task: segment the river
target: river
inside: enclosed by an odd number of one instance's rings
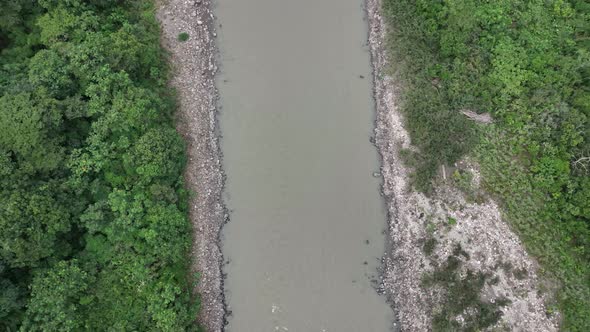
[[[218,44],[221,54],[221,72],[217,79],[220,94],[223,161],[226,175],[225,199],[231,219],[222,232],[222,250],[229,263],[224,268],[226,274],[225,291],[229,314],[227,331],[240,332],[290,331],[295,332],[380,332],[389,331],[393,321],[393,314],[384,297],[377,294],[374,286],[384,246],[385,211],[379,192],[379,179],[372,176],[379,168],[377,151],[370,142],[375,114],[371,93],[370,59],[366,44],[367,26],[360,0],[218,0],[214,9],[218,19]]]

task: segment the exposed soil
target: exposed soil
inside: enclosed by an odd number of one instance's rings
[[[170,84],[178,93],[177,129],[182,135],[186,142],[187,163],[185,173],[186,186],[194,194],[189,201],[189,216],[193,226],[192,270],[200,275],[195,291],[201,296],[201,308],[197,321],[208,332],[222,331],[225,323],[225,310],[222,269],[223,258],[220,248],[220,230],[228,217],[223,204],[221,196],[224,180],[219,143],[217,116],[217,106],[218,94],[214,82],[214,77],[217,70],[216,58],[214,18],[209,0],[165,0],[159,3],[157,17],[162,27],[162,44],[170,54],[170,61],[173,66],[173,73]],[[178,35],[183,32],[188,34],[188,40],[180,41]]]
[[[496,278],[495,282],[486,284],[480,294],[482,300],[492,302],[505,298],[509,300],[509,304],[501,308],[503,314],[498,323],[489,329],[517,331],[554,331],[558,329],[559,314],[549,314],[545,304],[550,296],[539,291],[541,282],[537,273],[538,268],[534,260],[527,254],[518,238],[503,220],[498,205],[489,199],[479,203],[468,201],[465,194],[454,188],[451,179],[441,180],[432,196],[428,197],[411,189],[408,184],[410,171],[402,164],[399,151],[403,148],[413,149],[398,108],[400,88],[389,66],[386,54],[386,25],[380,13],[381,0],[367,0],[366,5],[370,28],[369,39],[374,75],[374,89],[377,111],[375,142],[382,159],[381,173],[384,180],[382,191],[388,210],[388,248],[383,259],[382,289],[396,313],[402,331],[427,331],[431,329],[432,318],[444,302],[445,296],[444,290],[434,287],[425,288],[421,284],[422,276],[444,263],[458,242],[469,257],[463,259],[461,273],[465,273],[466,269],[487,274]],[[478,190],[479,174],[473,164],[465,162],[461,168],[472,174],[474,190]],[[425,253],[424,245],[428,238],[435,238],[436,245],[429,254]],[[455,321],[462,322],[463,316],[458,314]]]

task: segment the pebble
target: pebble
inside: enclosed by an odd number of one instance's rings
[[[202,0],[168,0],[162,1],[158,8],[162,26],[164,44],[172,54],[171,59],[175,62],[183,65],[172,80],[172,85],[179,90],[180,103],[181,107],[179,113],[184,117],[193,119],[184,130],[186,135],[194,136],[192,140],[208,141],[208,144],[197,144],[188,154],[189,161],[186,172],[193,178],[200,179],[195,183],[188,183],[189,188],[200,194],[200,203],[191,200],[191,216],[194,231],[199,238],[200,245],[192,247],[195,258],[194,268],[200,272],[202,277],[196,289],[201,295],[202,309],[197,320],[206,331],[222,331],[224,326],[224,296],[220,281],[224,276],[221,267],[224,262],[217,243],[220,228],[226,220],[224,216],[224,208],[219,199],[223,183],[222,174],[216,134],[210,130],[216,126],[215,103],[217,94],[213,81],[213,75],[207,74],[207,69],[216,70],[212,36],[207,30],[207,25],[215,23],[209,9],[210,1]],[[184,31],[190,34],[192,42],[199,46],[198,48],[180,48],[177,42],[177,34]],[[203,132],[203,137],[198,137],[194,134]],[[232,315],[228,305],[226,315]],[[197,74],[203,69],[203,77]],[[202,7],[195,8],[196,4]],[[199,32],[201,28],[205,33]]]

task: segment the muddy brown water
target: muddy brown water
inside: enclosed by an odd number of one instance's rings
[[[373,287],[384,246],[385,211],[379,193],[379,180],[371,175],[379,169],[377,151],[370,142],[375,111],[371,96],[369,52],[366,45],[367,27],[360,0],[218,0],[215,9],[220,25],[218,43],[221,54],[221,73],[218,78],[222,106],[220,120],[226,177],[225,198],[231,217],[222,234],[223,253],[230,262],[223,268],[227,274],[225,286],[227,305],[231,313],[227,330],[232,332],[299,331],[354,332],[389,331],[393,321],[393,315],[383,296],[379,296]]]

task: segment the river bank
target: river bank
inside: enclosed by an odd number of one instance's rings
[[[380,0],[366,0],[366,10],[370,28],[369,39],[374,78],[374,94],[377,111],[375,134],[375,144],[382,158],[381,173],[383,180],[382,195],[387,205],[387,250],[383,257],[381,292],[385,295],[397,315],[399,327],[404,331],[422,331],[431,329],[433,319],[445,304],[447,298],[445,286],[425,287],[422,279],[448,266],[449,258],[458,259],[457,277],[464,281],[470,270],[482,276],[478,305],[502,303],[488,308],[502,313],[494,326],[512,330],[549,331],[557,330],[559,314],[549,315],[545,304],[549,293],[539,291],[542,282],[537,274],[537,264],[525,252],[520,241],[502,220],[498,206],[489,199],[476,203],[470,201],[448,181],[442,181],[431,198],[412,191],[408,186],[410,170],[401,163],[401,150],[412,148],[397,107],[401,90],[390,70],[386,52],[386,27],[380,12]],[[225,322],[225,303],[222,266],[223,258],[220,248],[220,230],[228,217],[222,202],[224,175],[221,164],[217,110],[218,93],[214,83],[217,70],[214,17],[211,11],[211,2],[206,0],[182,1],[170,0],[160,5],[158,15],[163,31],[162,43],[170,53],[174,67],[171,85],[177,89],[179,105],[178,130],[186,140],[188,157],[185,177],[186,185],[197,195],[191,198],[190,210],[195,242],[192,253],[193,271],[201,275],[195,291],[200,294],[202,306],[197,322],[207,331],[223,331]],[[473,186],[478,187],[478,174],[476,166],[466,161],[461,167],[463,171],[473,174]],[[473,318],[474,313],[468,310],[453,317],[461,324]],[[181,42],[178,35],[184,32],[188,34],[188,40]]]
[[[192,193],[189,202],[189,216],[193,225],[193,245],[191,254],[192,272],[198,274],[195,292],[199,294],[201,306],[197,319],[198,324],[209,332],[223,331],[225,320],[225,303],[222,271],[223,257],[220,247],[220,230],[228,217],[221,196],[224,183],[224,174],[222,169],[217,114],[218,93],[214,81],[216,71],[215,22],[210,0],[162,0],[158,6],[157,16],[162,28],[162,44],[169,53],[170,62],[173,66],[170,85],[175,88],[178,94],[177,130],[185,138],[187,159],[184,177],[186,186]],[[188,40],[181,41],[180,33],[188,34]]]
[[[409,188],[410,169],[402,163],[402,149],[413,149],[398,108],[403,90],[395,76],[395,66],[389,65],[387,57],[387,26],[381,17],[381,0],[367,0],[367,11],[370,27],[369,42],[374,73],[374,90],[377,112],[375,143],[382,158],[381,174],[384,180],[382,193],[388,208],[388,248],[383,258],[382,289],[396,313],[402,331],[424,331],[432,329],[432,323],[451,324],[455,327],[470,324],[478,328],[498,327],[514,331],[557,331],[559,314],[549,315],[545,305],[551,292],[541,292],[542,283],[537,274],[537,264],[525,251],[522,244],[502,219],[498,206],[489,197],[478,203],[468,201],[465,194],[457,190],[445,173],[430,198]],[[479,190],[479,174],[475,165],[465,161],[461,170],[472,175],[472,186]],[[465,308],[452,308],[456,304],[447,302],[456,295],[461,303],[468,291],[473,291],[471,302]],[[454,294],[449,285],[453,282],[466,286]],[[491,312],[490,317],[480,317],[484,310]],[[449,311],[449,307],[458,311]]]

